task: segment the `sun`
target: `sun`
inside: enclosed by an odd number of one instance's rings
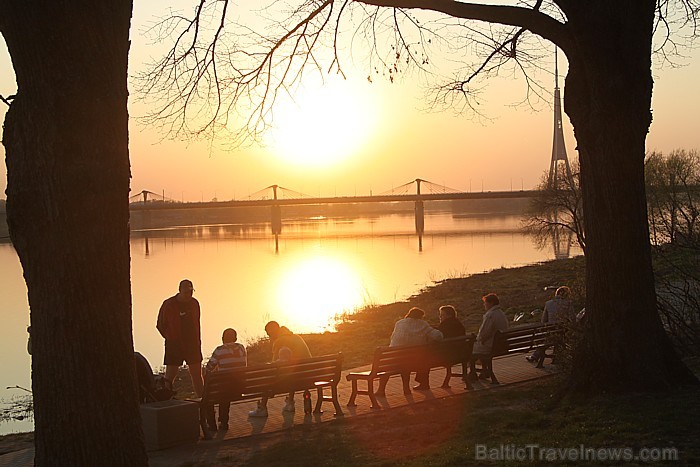
[[[345,312],[352,311],[362,305],[363,299],[361,282],[357,273],[352,266],[339,258],[326,256],[321,254],[316,254],[301,260],[288,269],[281,280],[277,292],[279,309],[284,311],[286,321],[296,328],[301,329],[318,331],[326,328],[333,322],[335,315]]]
[[[347,80],[336,79],[318,86],[308,86],[295,93],[294,98],[283,101],[276,104],[273,126],[267,142],[276,156],[293,164],[310,167],[323,167],[337,163],[359,152],[376,129],[377,113],[376,106],[365,90]]]

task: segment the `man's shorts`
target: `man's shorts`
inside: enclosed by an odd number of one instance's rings
[[[174,365],[181,366],[184,360],[188,365],[201,364],[203,357],[200,348],[194,345],[184,345],[179,342],[165,341],[165,350],[164,365]]]

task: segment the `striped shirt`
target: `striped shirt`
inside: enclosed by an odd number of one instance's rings
[[[206,370],[210,372],[218,370],[225,370],[242,366],[247,366],[247,353],[245,347],[239,343],[228,343],[219,346],[215,349],[206,365]]]

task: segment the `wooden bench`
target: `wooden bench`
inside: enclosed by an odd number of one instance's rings
[[[492,383],[498,384],[498,381],[493,371],[492,359],[496,357],[504,356],[516,353],[527,353],[532,352],[541,347],[548,347],[552,345],[560,339],[564,331],[563,327],[557,324],[528,324],[509,328],[505,331],[498,331],[494,337],[491,357],[479,357],[482,361],[482,368],[477,370],[483,374],[486,372],[490,373]],[[543,351],[537,363],[537,368],[543,368],[543,363],[545,358],[554,358],[553,354],[548,354]],[[486,374],[485,377],[490,376]]]
[[[401,374],[404,394],[410,394],[409,377],[411,372],[421,370],[429,370],[436,367],[446,367],[446,375],[441,387],[449,387],[449,380],[454,377],[464,378],[463,372],[452,372],[452,366],[456,364],[467,364],[471,358],[474,341],[474,336],[459,337],[447,339],[428,344],[415,346],[387,347],[379,347],[375,350],[371,370],[363,372],[352,372],[347,375],[347,380],[352,382],[352,392],[347,406],[356,406],[355,401],[357,395],[365,395],[369,396],[372,408],[380,408],[375,396],[384,396],[389,377]],[[366,381],[367,389],[358,389],[359,380]],[[374,388],[374,379],[380,379],[380,386],[375,394]],[[470,384],[465,380],[466,389],[471,389]]]
[[[204,392],[200,402],[200,425],[205,438],[210,438],[206,425],[206,409],[210,405],[227,401],[231,402],[266,397],[271,398],[277,394],[316,389],[317,397],[314,413],[322,413],[321,406],[324,401],[333,403],[336,416],[343,415],[338,399],[337,387],[340,381],[343,355],[339,354],[314,357],[293,362],[283,362],[235,368],[230,370],[219,371],[208,374],[205,380]],[[328,387],[332,390],[330,395],[325,395],[323,390]]]

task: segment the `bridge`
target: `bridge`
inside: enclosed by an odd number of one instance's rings
[[[409,201],[413,202],[468,199],[493,199],[526,198],[533,197],[539,194],[539,190],[497,191],[464,192],[421,179],[416,179],[377,195],[320,197],[316,197],[276,185],[272,185],[255,192],[244,199],[223,201],[199,202],[180,202],[146,190],[129,197],[130,209],[134,210],[155,209],[194,209],[216,207],[273,206],[332,204],[375,203]],[[415,193],[410,192],[415,185]]]
[[[276,185],[272,185],[250,195],[245,199],[239,200],[185,203],[175,201],[145,190],[130,197],[130,209],[135,210],[168,209],[190,209],[256,206],[271,206],[271,232],[276,235],[281,234],[282,222],[281,207],[295,205],[338,204],[403,202],[414,202],[416,234],[424,234],[424,202],[449,200],[526,198],[534,196],[541,192],[535,190],[464,192],[421,179],[416,179],[377,195],[356,196],[315,197]]]

